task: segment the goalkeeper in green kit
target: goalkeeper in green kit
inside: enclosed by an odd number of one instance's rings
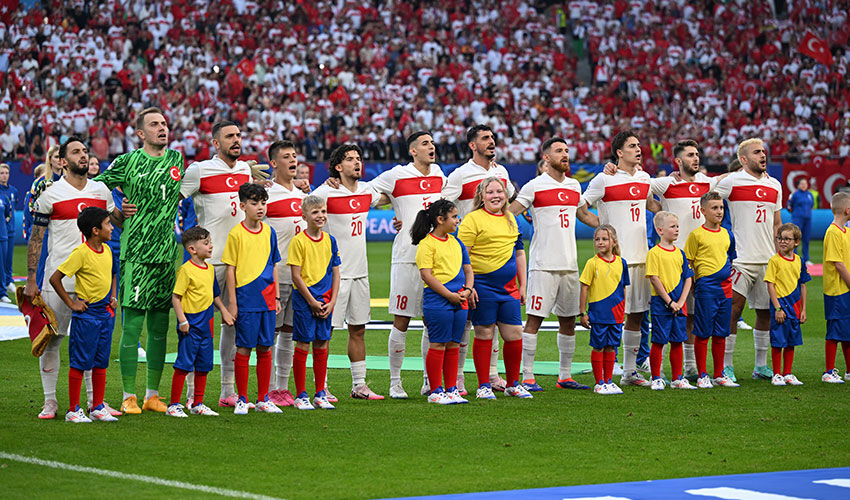
[[[143,147],[116,158],[108,170],[95,178],[113,189],[119,186],[129,201],[137,205],[137,213],[125,221],[121,238],[119,294],[122,308],[123,326],[119,355],[124,394],[121,410],[129,414],[137,414],[144,410],[166,412],[167,406],[157,394],[164,365],[172,293],[175,283],[175,262],[179,251],[174,232],[174,224],[180,198],[180,185],[184,170],[184,159],[180,152],[165,148],[169,142],[169,130],[164,114],[157,108],[148,108],[138,113],[135,122],[136,132],[143,142]],[[137,348],[142,328],[147,323],[147,369],[146,392],[143,407],[139,408],[135,388],[138,354]]]

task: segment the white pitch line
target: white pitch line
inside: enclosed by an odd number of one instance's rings
[[[99,475],[120,479],[138,481],[158,485],[197,491],[221,496],[259,500],[282,500],[278,498],[248,492],[195,484],[136,474],[129,474],[116,471],[95,468],[24,456],[0,451],[0,458],[53,468]]]

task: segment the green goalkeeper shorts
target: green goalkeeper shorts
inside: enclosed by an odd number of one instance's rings
[[[157,309],[167,309],[172,307],[171,300],[176,278],[175,264],[171,262],[165,263],[137,263],[122,260],[120,264],[119,290],[121,306],[146,310]]]

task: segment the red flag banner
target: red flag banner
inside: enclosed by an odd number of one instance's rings
[[[840,187],[845,186],[850,178],[850,159],[838,160],[829,160],[817,155],[811,163],[797,164],[785,162],[783,166],[783,203],[787,202],[788,197],[795,189],[795,183],[802,177],[808,178],[810,182],[820,194],[820,208],[830,208],[830,203],[833,195]]]
[[[811,31],[807,31],[801,41],[798,49],[802,54],[810,56],[819,62],[827,66],[831,66],[834,62],[833,57],[826,42],[814,35]]]

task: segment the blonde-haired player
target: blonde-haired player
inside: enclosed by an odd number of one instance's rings
[[[769,298],[764,278],[768,261],[776,251],[774,240],[777,228],[781,225],[782,189],[780,182],[767,175],[767,154],[764,142],[757,138],[751,138],[739,143],[737,155],[743,169],[730,175],[716,185],[716,191],[728,201],[736,247],[737,256],[733,263],[732,285],[733,291],[733,302],[731,324],[732,333],[727,340],[727,351],[733,352],[736,340],[737,324],[746,302],[756,313],[756,321],[753,333],[755,352],[755,365],[752,378],[771,379],[773,374],[767,362],[767,354],[770,343],[769,330],[770,325]],[[727,359],[723,374],[735,381],[732,359]]]

